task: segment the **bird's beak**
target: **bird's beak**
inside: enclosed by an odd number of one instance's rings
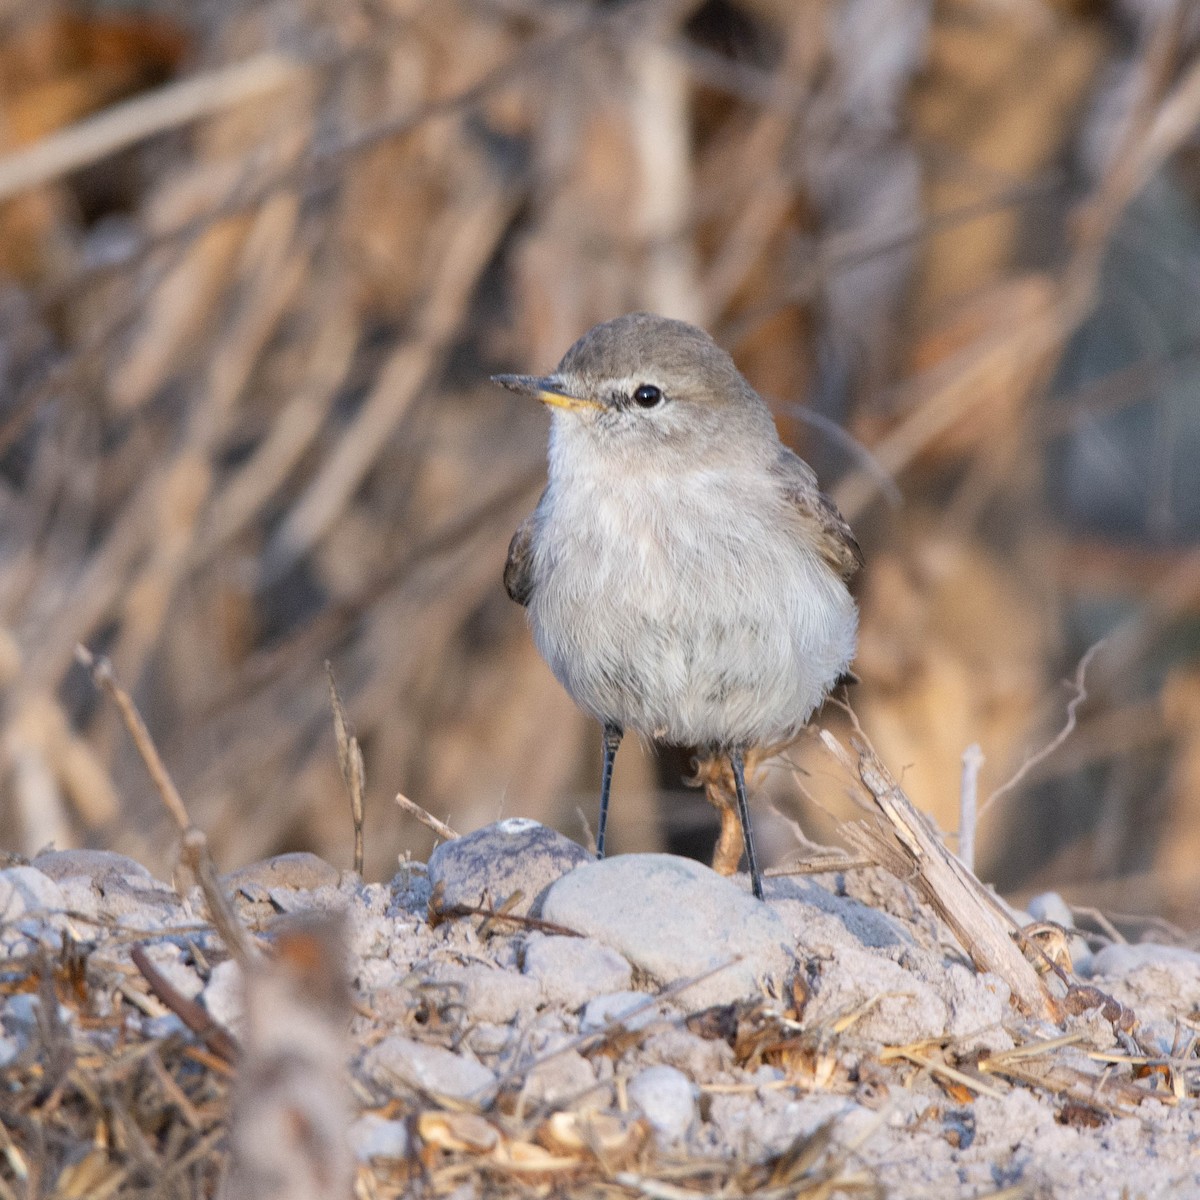
[[[492,381],[512,391],[532,396],[547,405],[570,410],[602,409],[604,406],[596,401],[571,395],[567,392],[561,380],[555,376],[537,377],[520,375],[502,374],[492,376]]]

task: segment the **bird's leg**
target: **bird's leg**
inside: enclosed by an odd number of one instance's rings
[[[762,882],[756,858],[745,786],[743,753],[739,750],[730,751],[730,762],[734,777],[739,815],[741,822],[745,845],[748,869],[750,873],[753,893],[756,898],[762,900],[764,896]]]
[[[696,759],[696,774],[686,782],[704,788],[705,798],[717,811],[720,822],[720,830],[711,861],[712,868],[719,874],[727,876],[736,874],[743,856],[744,839],[736,804],[732,770],[724,754],[711,748],[706,757]]]
[[[605,840],[610,789],[614,763],[617,751],[623,736],[622,728],[613,724],[605,724],[603,736],[603,762],[599,816],[596,843],[597,859],[603,859],[605,851]]]

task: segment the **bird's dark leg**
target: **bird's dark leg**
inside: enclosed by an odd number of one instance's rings
[[[748,868],[751,878],[753,894],[759,901],[764,898],[762,882],[756,858],[745,786],[743,753],[739,750],[730,751],[730,762],[734,777],[739,815],[743,831]]]
[[[596,843],[597,859],[603,859],[605,852],[605,840],[610,789],[614,763],[617,751],[623,736],[623,729],[613,724],[605,724],[603,736],[603,762],[599,816]]]

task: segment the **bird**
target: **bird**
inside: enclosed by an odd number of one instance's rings
[[[566,691],[603,728],[603,756],[596,854],[603,859],[613,767],[623,736],[631,731],[653,743],[687,747],[730,761],[753,895],[764,896],[752,835],[745,781],[746,753],[793,740],[832,688],[847,674],[856,649],[857,608],[848,586],[864,559],[848,524],[819,486],[812,468],[781,442],[768,405],[741,374],[730,355],[700,328],[682,321],[639,311],[599,324],[578,339],[548,376],[495,374],[494,383],[543,402],[551,411],[547,484],[536,507],[511,539],[503,577],[508,596],[525,607],[536,647]]]

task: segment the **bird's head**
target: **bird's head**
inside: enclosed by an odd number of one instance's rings
[[[729,459],[731,438],[738,449],[773,444],[777,436],[767,407],[741,375],[730,356],[702,330],[684,322],[638,312],[593,327],[569,349],[553,373],[545,376],[499,375],[492,379],[511,390],[533,396],[552,408],[555,417],[553,439],[555,449],[569,454],[579,452],[615,457],[632,469],[643,463],[652,465],[678,455],[700,465],[711,457]]]

